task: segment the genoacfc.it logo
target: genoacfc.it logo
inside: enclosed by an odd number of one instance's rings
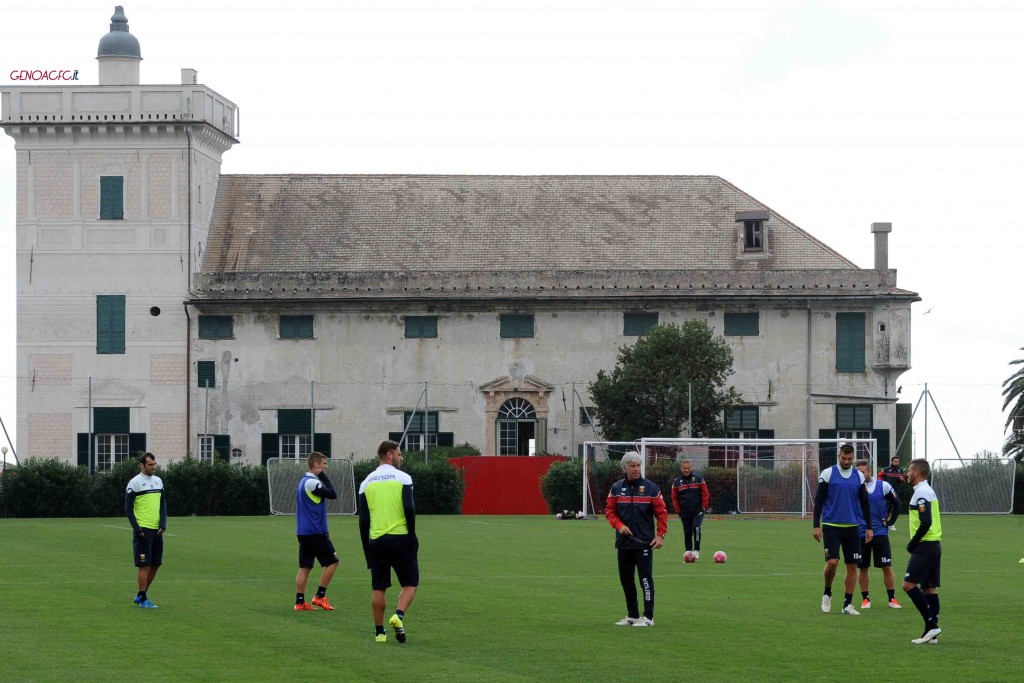
[[[9,76],[12,81],[77,81],[79,71],[67,69],[54,69],[52,70],[12,70]]]

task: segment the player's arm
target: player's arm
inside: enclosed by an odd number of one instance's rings
[[[900,501],[891,485],[885,495],[885,499],[887,503],[888,513],[886,524],[889,526],[894,526],[900,515]]]
[[[706,480],[702,480],[700,489],[701,493],[701,506],[702,510],[709,510],[709,492],[708,488],[706,484]]]
[[[137,521],[134,510],[134,501],[137,494],[133,490],[129,489],[126,491],[125,504],[125,512],[135,534],[141,534],[142,532]]]
[[[161,489],[159,494],[160,496],[160,513],[158,525],[160,534],[166,529],[167,511],[167,505],[166,490]]]
[[[813,528],[820,528],[821,524],[821,517],[828,490],[828,483],[819,478],[817,489],[814,498],[813,521]]]
[[[413,486],[410,484],[402,486],[402,498],[407,527],[410,535],[415,536],[415,524],[416,514],[413,493]]]
[[[365,493],[360,493],[358,497],[359,534],[365,558],[369,567],[369,545],[370,515],[368,505]]]
[[[652,506],[655,514],[657,535],[663,538],[667,534],[668,528],[668,514],[666,505],[663,496],[659,493],[657,497],[652,500]]]
[[[613,494],[615,490],[610,490],[606,502],[606,518],[610,525],[618,532],[632,534],[629,529],[617,514],[617,508],[616,499]]]
[[[869,541],[873,538],[872,519],[870,509],[869,497],[867,491],[866,484],[862,483],[858,491],[858,497],[860,504],[863,517],[866,526],[865,539]],[[854,474],[858,474],[856,471]]]
[[[319,481],[313,491],[314,495],[329,499],[337,499],[337,493],[332,483],[324,471],[322,471],[316,475]]]
[[[673,508],[678,516],[682,517],[679,500],[678,491],[676,484],[677,480],[673,482],[671,489],[671,497],[673,504]]]
[[[912,552],[914,548],[918,545],[921,539],[929,530],[932,524],[931,506],[929,501],[923,498],[919,498],[913,505],[918,508],[919,522],[919,527],[907,546],[908,552]]]

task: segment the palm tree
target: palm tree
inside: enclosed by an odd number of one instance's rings
[[[1024,358],[1010,361],[1010,365],[1021,365],[1019,369],[1003,382],[1003,389],[1002,393],[1004,397],[1003,412],[1013,403],[1005,424],[1004,430],[1012,426],[1013,430],[1005,442],[1003,449],[1004,454],[1012,457],[1019,462],[1024,460]],[[1024,351],[1024,346],[1019,350]]]

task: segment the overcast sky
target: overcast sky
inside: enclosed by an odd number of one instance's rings
[[[718,174],[865,268],[873,267],[872,222],[892,222],[889,266],[898,269],[899,287],[920,293],[923,301],[913,306],[912,368],[898,380],[905,401],[917,402],[927,382],[961,454],[1002,447],[1001,382],[1013,372],[1008,362],[1024,356],[1024,325],[1018,284],[1024,250],[1024,210],[1017,206],[1024,179],[1022,4],[1002,1],[938,2],[715,0],[552,0],[205,2],[146,3],[125,1],[130,28],[142,45],[142,83],[179,83],[181,67],[198,69],[199,80],[241,107],[241,143],[224,155],[223,173],[674,174]],[[96,48],[113,12],[114,2],[52,0],[43,6],[25,2],[7,4],[0,27],[0,85],[13,69],[78,68],[83,85],[97,83]],[[0,417],[15,440],[15,159],[13,139],[3,135],[0,147]],[[928,457],[949,457],[953,450],[932,411]],[[918,415],[916,446],[923,455],[923,424]]]

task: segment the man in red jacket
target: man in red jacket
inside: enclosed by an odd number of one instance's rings
[[[627,607],[627,615],[615,625],[643,627],[653,626],[654,602],[653,551],[663,546],[668,526],[667,509],[659,488],[655,483],[641,476],[641,456],[634,451],[623,456],[621,464],[626,476],[611,486],[606,503],[606,519],[617,532],[615,544],[618,554],[618,567]],[[634,573],[638,574],[643,593],[643,615],[640,614]]]
[[[673,481],[671,493],[674,509],[679,516],[684,529],[684,539],[685,551],[694,551],[696,558],[699,559],[701,544],[701,527],[705,511],[710,512],[709,503],[709,493],[705,480],[700,474],[693,472],[691,460],[685,459],[680,462],[680,475]]]

